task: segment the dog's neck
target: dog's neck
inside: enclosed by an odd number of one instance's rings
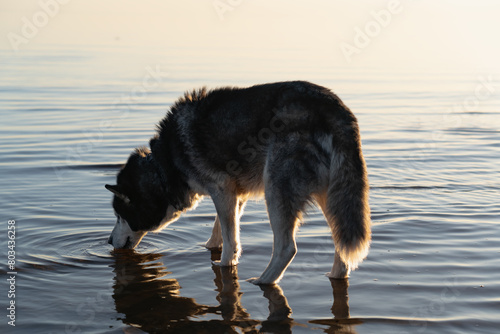
[[[163,194],[166,194],[167,190],[167,179],[164,171],[160,164],[154,159],[153,154],[149,154],[147,157],[148,161],[153,168],[158,177],[159,177],[161,189]]]
[[[182,173],[173,166],[168,170],[177,172],[175,176],[169,174],[170,179],[168,178],[164,168],[160,162],[156,160],[153,154],[148,155],[148,160],[150,164],[160,180],[161,192],[175,209],[179,211],[183,211],[191,208],[198,200],[199,196],[192,191],[187,183],[183,181]],[[172,190],[179,192],[180,193],[172,193]]]

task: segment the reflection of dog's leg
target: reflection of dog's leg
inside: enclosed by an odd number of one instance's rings
[[[221,249],[223,244],[220,223],[218,215],[216,215],[216,216],[212,232],[210,239],[206,242],[205,247],[209,249]]]
[[[282,290],[279,285],[273,284],[271,285],[262,285],[261,290],[265,293],[263,294],[269,301],[269,311],[270,311],[268,319],[270,321],[283,321],[290,320],[289,315],[291,315],[292,311]]]
[[[220,267],[216,268],[213,268],[216,273],[216,278],[215,282],[219,293],[217,299],[220,303],[221,313],[223,319],[227,321],[233,321],[239,316],[238,311],[244,310],[241,304],[241,297],[239,284],[237,278],[238,276],[237,271],[237,267]],[[248,317],[245,311],[244,316]]]
[[[279,286],[275,284],[270,285],[261,285],[260,287],[264,293],[264,297],[269,300],[269,315],[267,320],[263,321],[259,332],[264,333],[292,333],[293,320],[290,316],[292,311],[283,292]]]
[[[241,304],[241,298],[244,294],[240,291],[240,287],[238,279],[238,271],[237,266],[228,267],[214,266],[211,267],[215,275],[214,283],[215,283],[218,294],[216,298],[220,304],[217,308],[224,321],[237,322],[239,327],[246,333],[257,333],[257,326],[261,324],[259,321],[251,319],[249,314]]]
[[[348,289],[349,283],[347,279],[330,279],[333,290],[333,296],[334,300],[332,308],[332,312],[336,320],[337,319],[346,319],[350,317],[348,301]]]

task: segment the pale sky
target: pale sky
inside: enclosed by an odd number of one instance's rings
[[[26,0],[22,1],[0,0],[0,50],[11,50],[16,47],[19,51],[51,47],[70,48],[123,45],[157,49],[184,47],[196,48],[201,53],[211,48],[226,48],[236,53],[248,50],[283,52],[294,49],[319,55],[326,61],[342,66],[416,67],[423,66],[451,67],[472,69],[500,67],[500,45],[497,34],[500,30],[500,0],[389,0],[385,1],[311,0],[185,0],[181,1],[143,0]]]

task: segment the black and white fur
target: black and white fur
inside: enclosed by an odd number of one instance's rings
[[[179,218],[180,214],[194,207],[203,196],[211,196],[217,212],[212,234],[206,244],[207,248],[222,248],[220,266],[236,266],[241,253],[239,221],[248,198],[264,195],[274,237],[272,258],[262,276],[248,280],[256,284],[270,284],[278,282],[296,254],[295,234],[301,218],[301,213],[309,203],[316,203],[322,210],[330,227],[335,245],[334,265],[328,276],[334,278],[345,278],[367,255],[371,238],[367,172],[361,148],[361,142],[356,118],[337,96],[328,89],[308,82],[297,81],[258,85],[247,88],[224,88],[208,91],[204,88],[186,94],[176,102],[158,126],[158,133],[150,142],[150,149],[140,147],[132,154],[117,177],[117,185],[105,185],[114,194],[113,205],[118,220],[108,242],[116,248],[135,248],[148,231],[158,231]]]

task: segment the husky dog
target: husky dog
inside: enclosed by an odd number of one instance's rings
[[[326,88],[304,81],[259,84],[248,88],[222,88],[209,91],[204,88],[187,93],[174,104],[158,126],[157,134],[150,141],[150,148],[137,148],[117,176],[117,185],[105,185],[114,194],[113,205],[117,220],[108,242],[116,248],[135,248],[148,231],[158,231],[178,219],[181,213],[193,208],[203,196],[211,196],[217,212],[211,237],[205,245],[210,249],[223,247],[219,266],[236,266],[241,253],[239,223],[245,204],[249,198],[264,195],[273,235],[273,253],[269,264],[260,277],[248,279],[255,284],[272,284],[279,281],[296,253],[295,235],[301,219],[301,213],[309,203],[316,203],[321,209],[331,229],[335,248],[333,269],[326,275],[333,278],[345,278],[367,256],[371,237],[370,211],[368,203],[368,183],[357,120],[351,112],[335,94]]]

